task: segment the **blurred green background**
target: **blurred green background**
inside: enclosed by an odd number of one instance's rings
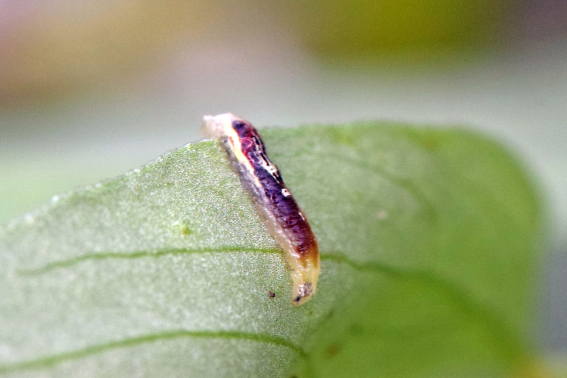
[[[293,126],[309,123],[340,123],[368,119],[389,119],[431,124],[463,124],[495,136],[515,150],[538,179],[550,213],[549,249],[540,292],[540,325],[536,336],[544,353],[560,362],[567,361],[567,136],[567,2],[563,0],[466,0],[266,1],[144,0],[75,2],[67,0],[0,0],[0,222],[4,223],[50,200],[52,195],[117,175],[143,164],[166,151],[200,138],[199,129],[203,114],[233,112],[261,126]]]

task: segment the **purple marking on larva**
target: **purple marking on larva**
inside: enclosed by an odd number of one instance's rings
[[[314,246],[316,240],[306,219],[300,215],[301,211],[296,201],[291,195],[287,196],[283,194],[284,189],[287,189],[277,167],[267,158],[265,147],[255,128],[251,125],[240,121],[233,121],[233,127],[240,137],[242,151],[250,163],[254,170],[254,174],[261,183],[265,197],[269,200],[266,204],[277,220],[285,231],[287,236],[296,247],[297,254],[302,257],[308,254]],[[271,171],[266,170],[266,167],[271,167]]]

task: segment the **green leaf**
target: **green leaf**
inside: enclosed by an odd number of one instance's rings
[[[213,140],[187,145],[119,178],[55,198],[52,203],[0,229],[0,374],[19,376],[86,376],[297,377],[488,377],[526,370],[532,361],[529,339],[531,328],[533,276],[537,267],[540,220],[536,196],[522,169],[499,145],[466,131],[415,128],[381,123],[262,130],[268,152],[308,217],[319,240],[322,257],[322,272],[315,298],[300,307],[291,306],[291,281],[281,249],[267,232],[220,146]]]

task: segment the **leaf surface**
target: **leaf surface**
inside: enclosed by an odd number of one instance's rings
[[[317,296],[301,307],[291,306],[291,281],[281,249],[267,232],[220,146],[214,140],[190,144],[119,178],[67,194],[0,229],[0,374],[19,376],[169,376],[218,377],[371,377],[500,376],[530,363],[529,334],[531,324],[533,276],[538,259],[539,209],[531,184],[514,159],[495,143],[466,131],[430,129],[376,122],[347,125],[261,130],[268,152],[308,217],[321,247],[322,269]]]

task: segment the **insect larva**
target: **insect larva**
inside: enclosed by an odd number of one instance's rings
[[[264,145],[256,129],[247,121],[229,113],[216,116],[205,116],[204,132],[207,137],[220,139],[240,177],[243,184],[253,197],[256,208],[273,236],[285,252],[286,258],[291,269],[291,277],[293,281],[293,295],[292,300],[295,305],[300,305],[308,301],[316,291],[316,286],[320,270],[320,260],[317,241],[306,218],[300,209],[289,189],[285,186],[278,169],[267,157]]]

